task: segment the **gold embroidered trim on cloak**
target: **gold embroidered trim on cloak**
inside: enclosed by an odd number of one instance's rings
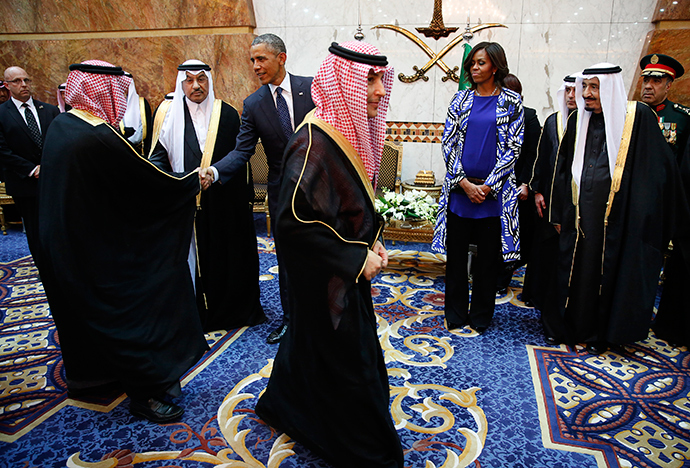
[[[373,204],[373,190],[366,174],[364,166],[354,148],[345,137],[332,126],[321,120],[313,117],[314,111],[313,109],[305,118],[295,131],[296,132],[305,125],[308,126],[309,137],[309,141],[302,169],[296,183],[295,188],[291,200],[291,211],[296,220],[305,224],[320,224],[328,228],[337,238],[346,243],[364,245],[367,249],[367,255],[360,271],[355,279],[357,283],[365,268],[368,256],[369,245],[365,242],[348,240],[344,238],[332,227],[326,223],[318,220],[304,220],[299,217],[295,210],[295,200],[297,192],[307,166],[312,144],[312,125],[316,125],[330,135],[345,154],[356,169],[360,178],[364,175],[365,185]],[[358,160],[361,167],[361,172],[356,163]]]
[[[145,99],[140,96],[139,98],[140,116],[142,124],[142,150],[143,152],[144,142],[148,133],[148,123],[146,117],[146,112]]]
[[[208,168],[211,162],[217,138],[223,100],[215,99],[213,105],[211,117],[209,123],[206,139],[200,166],[201,169]],[[200,207],[202,191],[200,191],[197,195],[196,199],[198,208]]]
[[[150,157],[154,150],[157,143],[159,139],[161,130],[166,116],[169,110],[173,100],[164,100],[159,106],[156,112],[153,127],[152,142],[149,154],[148,156]]]
[[[99,125],[104,124],[116,135],[123,141],[125,142],[133,154],[151,166],[158,172],[170,178],[178,180],[183,180],[193,175],[197,177],[199,176],[195,173],[191,173],[181,177],[177,177],[166,172],[157,167],[146,158],[136,152],[129,142],[112,126],[107,124],[103,119],[83,110],[74,108],[67,112],[77,117],[95,127]]]

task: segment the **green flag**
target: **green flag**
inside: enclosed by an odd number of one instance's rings
[[[464,53],[459,72],[459,85],[458,90],[469,89],[471,85],[465,74],[464,70],[462,66],[465,62],[472,48],[469,44],[465,43],[463,45],[464,49]]]

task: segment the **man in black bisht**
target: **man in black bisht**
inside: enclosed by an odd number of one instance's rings
[[[504,263],[501,257],[500,262],[500,273],[497,286],[497,294],[505,294],[512,279],[514,271],[521,266],[531,263],[531,257],[532,239],[534,235],[535,215],[533,193],[529,190],[528,183],[531,177],[533,165],[537,155],[537,148],[541,131],[541,126],[535,109],[524,106],[524,137],[519,156],[515,164],[514,171],[516,179],[516,186],[520,191],[518,198],[519,221],[521,241],[520,252],[520,259],[514,262]],[[504,79],[504,86],[518,93],[522,98],[522,86],[519,78],[510,72]],[[521,300],[525,302],[530,302],[529,295],[530,284],[528,267],[524,280],[524,285]]]
[[[646,339],[649,331],[664,250],[676,230],[676,222],[685,206],[682,202],[682,189],[678,168],[669,147],[665,144],[654,114],[646,104],[627,101],[620,67],[604,63],[584,70],[576,82],[578,108],[577,125],[569,125],[559,151],[553,190],[551,221],[561,226],[558,284],[558,306],[566,325],[566,340],[569,344],[584,343],[591,354],[605,353],[609,343],[620,345]]]
[[[575,125],[576,119],[575,76],[567,75],[557,92],[557,103],[560,109],[547,117],[540,137],[537,152],[537,158],[533,166],[530,190],[534,191],[534,201],[536,209],[536,221],[530,261],[527,267],[527,276],[525,289],[529,288],[529,299],[540,312],[546,340],[549,344],[556,344],[564,340],[564,330],[563,321],[554,303],[556,279],[559,234],[549,220],[548,211],[551,205],[550,201],[553,171],[559,147],[569,119]]]
[[[208,350],[195,305],[193,286],[186,260],[191,239],[196,195],[201,187],[196,173],[180,178],[166,174],[137,153],[117,129],[126,108],[126,93],[130,80],[121,69],[106,62],[91,60],[70,66],[65,100],[73,109],[56,117],[47,134],[40,182],[40,251],[45,263],[41,273],[51,312],[57,326],[70,396],[87,395],[119,384],[131,398],[130,413],[157,422],[165,422],[180,418],[183,409],[165,399],[180,395],[180,378]]]
[[[340,45],[333,43],[312,84],[312,96],[317,109],[307,116],[286,147],[277,215],[275,237],[285,255],[281,268],[286,267],[291,314],[290,323],[276,356],[268,386],[256,405],[256,413],[268,424],[306,446],[337,468],[403,468],[403,452],[389,411],[390,395],[387,372],[377,333],[371,293],[371,280],[387,263],[387,253],[378,238],[382,229],[382,221],[373,208],[374,190],[384,142],[385,120],[394,73],[376,47],[362,42],[347,42]]]
[[[262,323],[266,320],[260,300],[259,275],[259,261],[252,206],[253,188],[249,164],[245,162],[243,171],[238,171],[222,184],[214,184],[198,197],[198,209],[195,220],[195,228],[189,255],[190,272],[194,280],[198,307],[204,331],[225,330]],[[156,114],[156,127],[160,122],[161,131],[149,160],[163,170],[179,175],[190,173],[199,167],[205,168],[222,158],[234,148],[240,125],[239,115],[232,106],[215,97],[210,66],[198,60],[189,60],[178,67],[175,93],[170,105]]]

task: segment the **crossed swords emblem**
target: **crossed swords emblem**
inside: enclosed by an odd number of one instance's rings
[[[453,49],[456,45],[464,40],[469,44],[475,33],[481,30],[494,27],[508,27],[499,23],[484,23],[470,28],[469,14],[467,24],[464,32],[449,43],[437,54],[423,41],[411,32],[401,27],[390,24],[383,24],[372,27],[372,29],[389,29],[398,32],[411,40],[425,52],[430,59],[422,68],[413,65],[414,75],[408,75],[401,73],[397,76],[402,82],[411,83],[420,79],[428,81],[427,71],[435,65],[439,66],[445,74],[441,79],[444,83],[449,79],[455,82],[459,82],[460,78],[456,73],[459,69],[458,65],[452,69],[442,60],[445,55]],[[450,33],[454,32],[459,28],[446,28],[443,23],[442,14],[442,0],[435,0],[432,20],[428,28],[415,28],[421,33],[428,37],[433,37],[437,40],[441,37],[447,37]]]

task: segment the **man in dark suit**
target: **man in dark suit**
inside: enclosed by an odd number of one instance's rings
[[[246,163],[254,153],[257,142],[260,138],[266,153],[269,169],[267,187],[268,193],[269,213],[272,218],[276,215],[282,160],[284,150],[290,137],[309,111],[314,108],[310,93],[312,78],[292,75],[286,72],[285,65],[287,57],[284,43],[278,36],[268,33],[255,38],[250,49],[250,55],[254,71],[263,86],[245,99],[243,106],[242,121],[235,149],[208,169],[200,171],[200,177],[211,182],[218,181],[222,184],[230,180],[235,173],[244,169]],[[281,301],[283,309],[283,322],[278,328],[272,331],[267,340],[268,343],[277,343],[285,333],[289,316],[286,277],[281,267],[279,275]],[[276,251],[279,267],[282,259],[281,251]]]
[[[42,150],[46,132],[51,122],[60,112],[58,107],[32,99],[31,93],[31,80],[25,70],[16,66],[5,69],[4,79],[11,95],[9,100],[0,105],[0,163],[3,167],[7,193],[13,197],[23,220],[29,247],[35,262],[38,266],[38,207],[37,200]]]

